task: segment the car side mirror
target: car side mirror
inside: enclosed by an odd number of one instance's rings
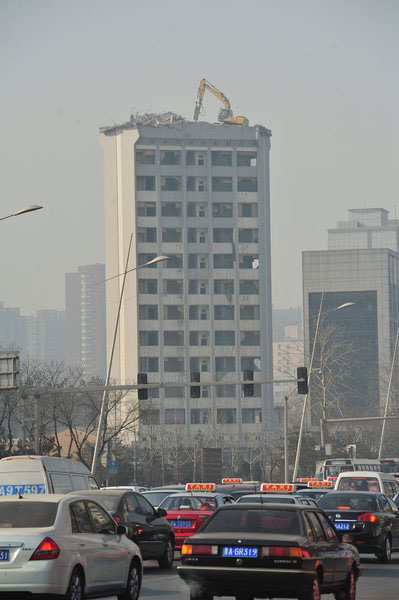
[[[127,535],[127,533],[128,531],[126,526],[122,525],[118,525],[117,528],[116,533],[118,536]]]
[[[167,511],[166,510],[162,508],[158,508],[157,511],[158,516],[161,517],[166,517],[167,513]]]

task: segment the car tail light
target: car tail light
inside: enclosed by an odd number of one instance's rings
[[[357,521],[360,522],[367,523],[365,522],[378,524],[379,522],[378,516],[372,513],[364,513],[360,515],[359,514]]]
[[[60,553],[60,549],[56,543],[50,538],[45,538],[36,549],[29,560],[47,560],[56,559]]]
[[[218,555],[218,546],[214,545],[193,545],[183,544],[181,551],[181,555]]]
[[[303,558],[309,558],[310,555],[308,551],[299,547],[262,547],[262,557],[280,557]]]
[[[338,506],[338,510],[350,510],[350,507],[348,506]]]

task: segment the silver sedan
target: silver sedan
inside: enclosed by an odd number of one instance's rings
[[[85,497],[83,492],[81,496],[50,495],[8,498],[0,498],[0,592],[30,592],[37,595],[52,594],[63,596],[67,600],[81,600],[85,594],[93,597],[116,594],[119,600],[138,600],[142,577],[142,559],[138,547],[126,537],[126,527],[117,525],[103,507],[91,499]]]

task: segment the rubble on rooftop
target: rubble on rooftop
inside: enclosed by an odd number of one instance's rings
[[[136,125],[136,124],[147,125],[170,125],[187,121],[185,118],[173,112],[169,111],[170,112],[158,113],[151,113],[139,114],[137,111],[135,114],[131,114],[130,119],[130,123]]]

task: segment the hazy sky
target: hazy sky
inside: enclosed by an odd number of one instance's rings
[[[20,306],[25,315],[43,308],[64,309],[64,274],[82,265],[104,261],[103,173],[102,154],[97,139],[99,126],[126,121],[133,109],[142,112],[172,110],[191,119],[199,80],[204,76],[227,94],[236,113],[248,116],[251,124],[260,123],[272,130],[271,186],[273,297],[275,307],[284,308],[301,304],[301,250],[327,248],[327,228],[346,218],[348,208],[384,206],[393,213],[398,197],[399,81],[399,2],[395,0],[47,0],[0,0],[0,55],[1,89],[0,177],[1,193],[0,217],[30,203],[45,205],[45,210],[0,222],[0,299],[7,306]],[[209,95],[205,98],[206,119],[215,122],[219,103]]]

